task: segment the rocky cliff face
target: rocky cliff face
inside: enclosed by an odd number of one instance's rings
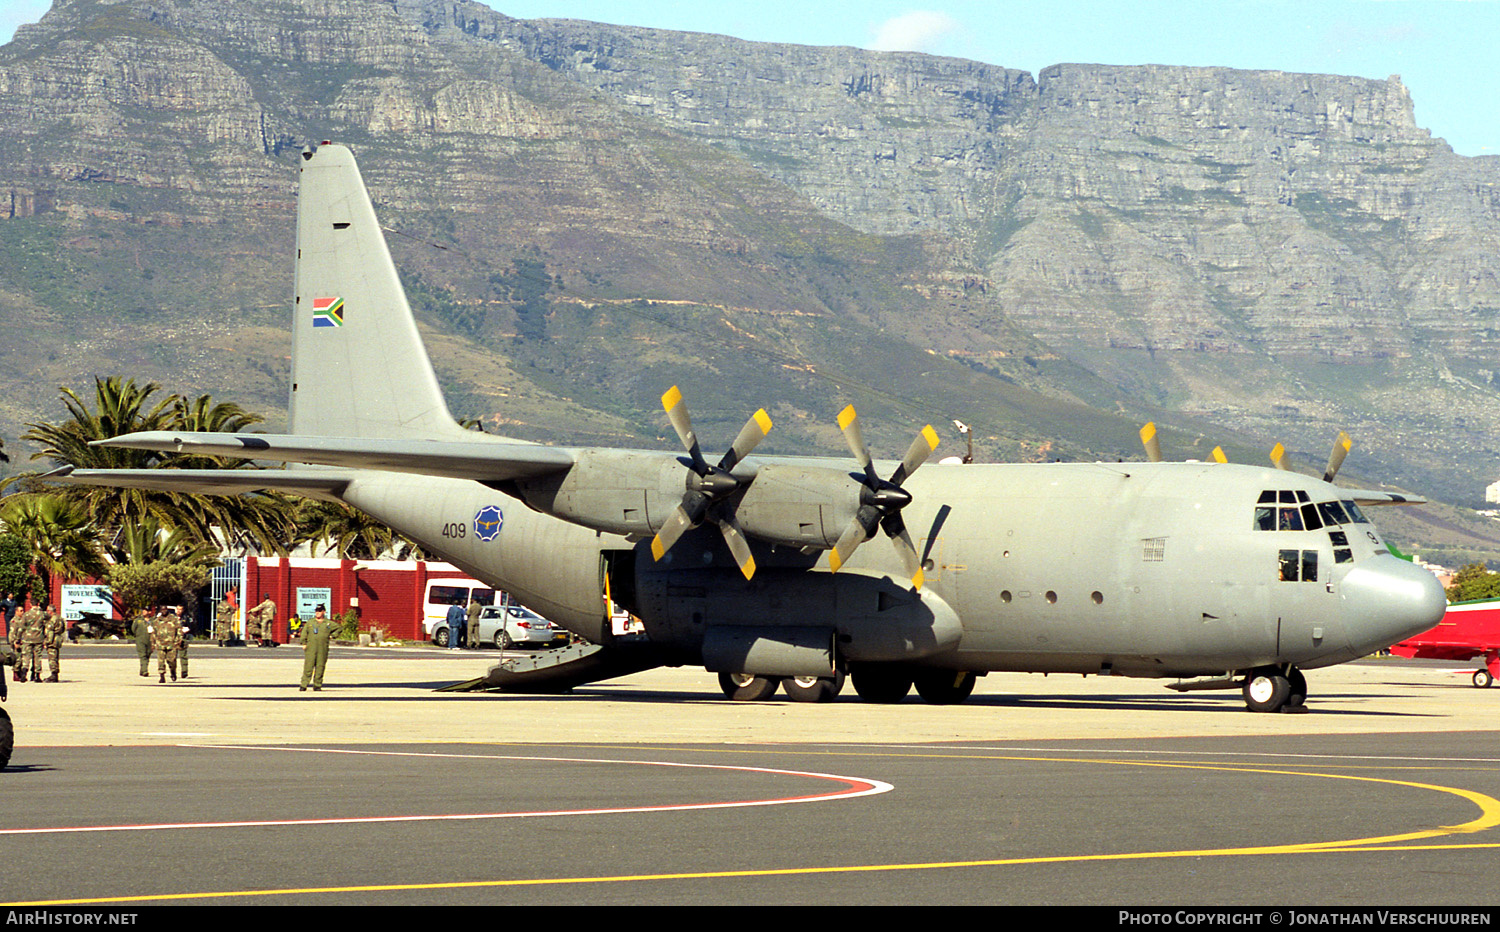
[[[0,407],[0,429],[37,418],[55,384],[131,369],[268,408],[282,405],[295,150],[329,137],[355,146],[439,355],[442,375],[463,414],[496,416],[518,435],[635,442],[662,434],[653,399],[668,383],[696,380],[695,411],[733,431],[748,401],[782,406],[780,449],[841,448],[827,421],[832,394],[886,410],[894,450],[915,418],[988,420],[992,456],[1131,454],[1131,422],[1162,415],[1245,433],[1252,445],[1279,438],[1319,456],[1336,426],[1355,430],[1372,473],[1460,493],[1492,462],[1497,413],[1492,370],[1500,332],[1500,159],[1460,158],[1416,125],[1401,81],[1195,68],[1058,65],[1038,73],[916,54],[758,44],[718,37],[555,20],[523,21],[459,0],[59,0],[40,24],[22,28],[0,56],[0,302],[14,335],[0,361],[23,379]]]

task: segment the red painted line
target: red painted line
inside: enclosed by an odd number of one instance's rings
[[[833,774],[757,767],[618,759],[543,757],[516,755],[485,755],[252,746],[183,745],[187,747],[212,749],[412,757],[629,765],[741,772],[816,779],[841,783],[845,789],[797,796],[713,802],[562,810],[295,819],[157,823],[0,829],[0,836],[222,828],[485,820],[634,813],[669,812],[756,807],[849,799],[881,794],[895,789],[892,785],[876,780]]]

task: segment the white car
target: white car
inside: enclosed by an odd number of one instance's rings
[[[478,623],[479,644],[491,644],[500,649],[522,646],[529,647],[565,646],[569,640],[567,631],[523,606],[509,605],[504,607],[486,606],[482,608]],[[432,629],[432,643],[439,646],[449,646],[447,621],[438,621]]]

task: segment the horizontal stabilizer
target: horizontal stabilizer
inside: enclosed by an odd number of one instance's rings
[[[98,445],[172,453],[183,453],[380,470],[483,481],[498,481],[539,476],[568,469],[575,463],[576,451],[519,442],[470,442],[282,435],[146,431],[94,442]]]
[[[46,481],[66,485],[126,488],[183,493],[229,495],[271,490],[314,496],[340,494],[354,477],[349,472],[324,470],[194,469],[163,469],[84,470],[56,471],[41,478]]]

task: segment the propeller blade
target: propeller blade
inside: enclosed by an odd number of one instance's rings
[[[852,403],[840,412],[838,419],[839,427],[857,461],[866,475],[866,484],[872,489],[878,487],[878,478],[874,472],[871,458],[860,428],[857,414]]]
[[[1224,464],[1229,463],[1226,455],[1220,446],[1216,446],[1213,450],[1211,455],[1213,460],[1217,463]]]
[[[764,409],[758,409],[744,426],[719,464],[719,469],[729,471],[753,451],[758,444],[765,438],[772,426],[771,420]]]
[[[1272,449],[1270,453],[1270,460],[1276,468],[1286,471],[1290,471],[1290,467],[1284,446],[1279,441]]]
[[[939,443],[939,438],[932,426],[927,424],[909,448],[902,462],[890,479],[892,483],[899,486],[923,464]]]
[[[701,475],[707,472],[707,467],[703,460],[700,445],[692,426],[689,413],[680,389],[674,385],[661,398],[662,404],[673,427],[678,434],[693,461],[695,470]]]
[[[658,562],[687,530],[694,526],[694,522],[683,503],[678,506],[653,539],[651,547],[653,559]]]
[[[1340,430],[1329,459],[1328,465],[1323,476],[1323,481],[1331,483],[1337,474],[1346,456],[1352,447],[1352,441],[1347,432]]]
[[[900,557],[907,576],[912,580],[915,589],[921,590],[925,576],[920,558],[913,544],[910,536],[898,511],[882,521],[882,527],[891,539]]]
[[[1154,463],[1163,461],[1155,422],[1149,422],[1141,428],[1139,433],[1149,461]]]
[[[726,543],[744,577],[748,580],[753,577],[756,567],[749,544],[742,530],[732,516],[719,518],[717,522]]]
[[[848,526],[830,552],[829,557],[831,571],[836,573],[848,560],[859,546],[868,539],[869,535],[857,514]]]

